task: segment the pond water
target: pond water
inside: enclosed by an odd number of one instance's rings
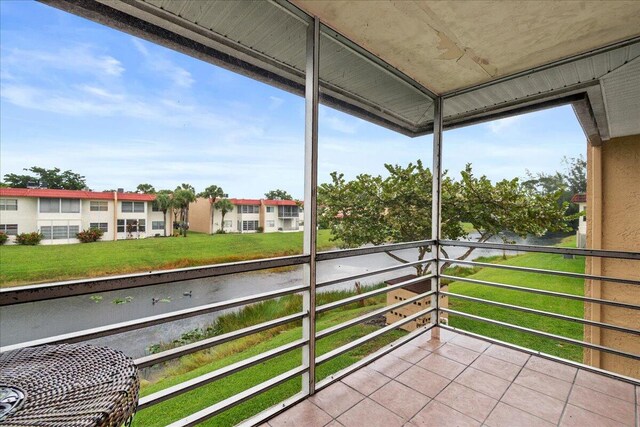
[[[8,345],[160,314],[269,291],[300,285],[303,279],[303,266],[298,266],[285,271],[266,271],[192,280],[104,293],[93,296],[89,295],[4,307],[0,311],[0,346]],[[184,333],[211,323],[226,311],[220,311],[99,339],[91,342],[118,349],[133,357],[139,357],[145,355],[149,346],[162,342],[169,342],[180,337]],[[385,253],[326,261],[318,263],[318,283],[399,264]],[[396,277],[413,273],[412,267],[361,279],[361,284],[373,284]],[[540,245],[555,245],[562,237],[524,239],[513,237],[517,243]],[[503,255],[501,250],[484,250],[476,249],[469,259],[481,256]],[[394,252],[409,261],[417,260],[417,250],[410,249]],[[355,281],[351,280],[324,289],[353,289]],[[450,247],[447,251],[452,258],[462,254],[466,248]],[[118,305],[117,301],[128,301]]]

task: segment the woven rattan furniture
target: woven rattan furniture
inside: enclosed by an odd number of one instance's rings
[[[21,349],[0,354],[0,409],[4,409],[5,415],[0,417],[0,426],[78,427],[83,426],[110,426],[119,427],[130,423],[138,403],[139,382],[138,371],[133,361],[122,353],[112,349],[84,344],[63,344]]]

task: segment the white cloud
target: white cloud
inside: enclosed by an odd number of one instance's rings
[[[125,69],[122,63],[117,59],[111,56],[95,53],[96,48],[90,45],[78,45],[61,49],[55,51],[26,50],[17,48],[7,50],[7,54],[3,56],[3,67],[15,68],[21,70],[21,74],[36,72],[40,73],[47,69],[63,70],[68,72],[90,74],[101,76],[117,77],[123,74]]]
[[[347,116],[347,119],[342,118],[336,113],[332,112],[326,108],[321,108],[319,112],[319,124],[322,128],[325,126],[332,130],[347,134],[355,134],[360,126],[361,120],[354,117]]]
[[[163,52],[156,48],[150,51],[148,46],[138,39],[132,38],[132,42],[137,51],[141,54],[144,59],[145,63],[150,69],[163,75],[170,80],[176,85],[183,88],[190,88],[195,81],[191,73],[187,70],[177,65],[168,59],[166,57]]]
[[[492,121],[486,124],[490,130],[494,133],[498,133],[512,127],[521,120],[522,116],[513,116],[502,119]]]
[[[274,96],[269,96],[270,102],[269,107],[268,105],[268,110],[271,111],[275,110],[279,108],[284,104],[284,100],[281,98]]]

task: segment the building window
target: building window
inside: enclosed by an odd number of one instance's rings
[[[18,225],[16,224],[0,224],[0,232],[4,232],[5,234],[10,236],[12,235],[14,236],[18,234]]]
[[[44,239],[49,239],[58,240],[65,239],[76,238],[76,235],[79,231],[79,226],[42,226],[40,231]]]
[[[139,213],[143,213],[145,212],[144,207],[145,203],[143,202],[127,202],[123,201],[121,207],[122,212],[125,213],[133,213],[131,212]]]
[[[120,232],[120,225],[121,221],[122,221],[122,227],[123,231],[130,233],[143,232],[147,231],[145,226],[146,220],[144,219],[127,219],[125,224],[125,220],[120,220],[118,220],[118,232]],[[125,225],[126,224],[126,228]]]
[[[275,220],[267,220],[266,222],[266,226],[270,228],[274,228],[275,226]]]
[[[161,212],[161,211],[158,206],[155,202],[152,202],[152,212]]]
[[[165,222],[163,221],[152,221],[152,230],[164,230],[165,226]]]
[[[298,210],[298,206],[278,206],[278,217],[283,218],[291,218],[298,217],[299,215]]]
[[[124,219],[118,219],[117,222],[117,231],[118,233],[122,233],[125,232],[125,223]]]
[[[107,231],[108,233],[108,223],[90,223],[90,228],[93,229],[98,229],[106,233]]]
[[[245,231],[256,231],[259,226],[259,221],[242,221],[242,230]]]
[[[232,220],[225,220],[223,226],[223,228],[231,228],[232,226]]]
[[[78,199],[60,199],[61,201],[61,212],[64,213],[79,213],[80,211],[80,200]]]
[[[39,213],[60,213],[60,199],[56,198],[55,199],[41,198],[40,201]]]
[[[17,199],[0,199],[0,211],[17,211],[18,202]]]
[[[108,211],[108,202],[106,201],[90,201],[90,211]]]
[[[274,206],[267,206],[266,208],[266,212],[269,213],[274,213],[275,211],[275,210]]]
[[[254,213],[259,213],[259,206],[257,205],[242,205],[241,208],[241,213],[245,214],[246,212],[247,214]]]

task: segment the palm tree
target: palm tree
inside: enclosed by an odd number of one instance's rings
[[[227,199],[219,199],[215,204],[215,209],[217,209],[221,211],[222,216],[220,230],[224,232],[224,218],[226,214],[232,211],[233,211],[233,204]]]
[[[182,236],[187,237],[187,233],[189,217],[189,204],[196,201],[196,195],[194,189],[191,185],[183,183],[181,186],[177,187],[173,195],[173,201],[174,209],[178,209],[180,211],[181,223]]]
[[[163,234],[166,238],[167,213],[173,206],[173,201],[169,190],[160,190],[156,196],[156,198],[153,202],[156,208],[163,212],[165,225],[164,227]]]
[[[222,188],[216,185],[211,185],[202,192],[198,194],[198,197],[208,198],[210,203],[210,208],[211,230],[212,235],[214,231],[213,229],[214,223],[214,205],[216,202],[216,200],[225,196]]]

